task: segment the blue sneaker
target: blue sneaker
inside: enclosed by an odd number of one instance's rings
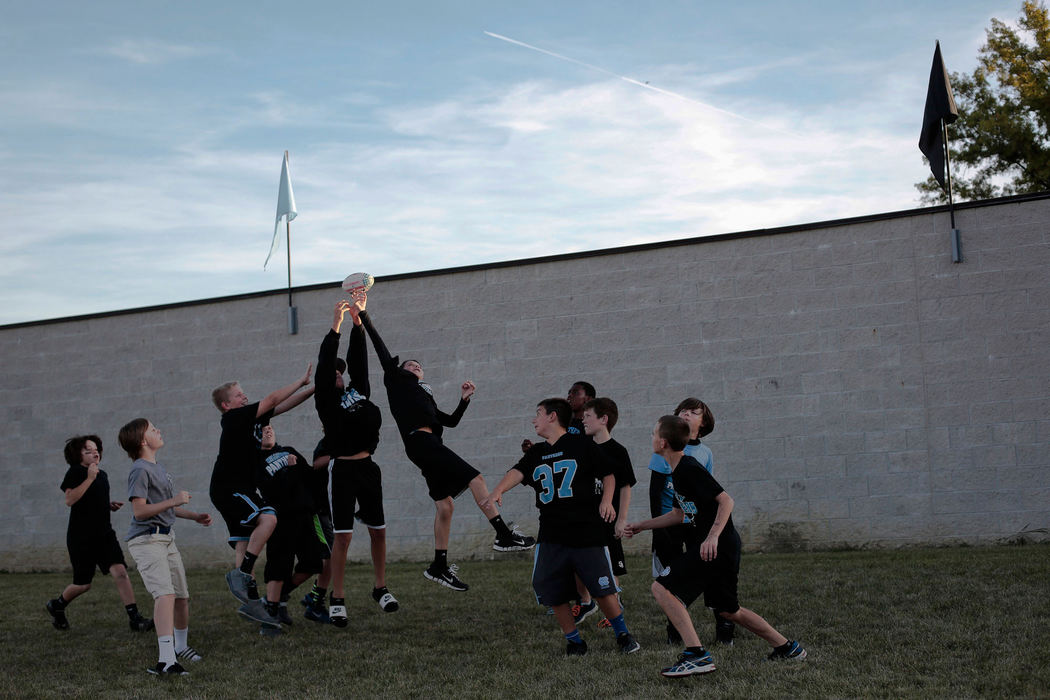
[[[803,661],[807,656],[807,652],[797,641],[789,640],[784,646],[775,648],[768,656],[768,660],[784,660]]]
[[[331,619],[326,608],[323,603],[318,603],[315,600],[311,605],[307,606],[304,612],[304,618],[321,624],[331,624]]]
[[[701,656],[688,651],[684,651],[679,657],[676,663],[671,666],[661,670],[661,675],[665,677],[682,677],[713,672],[716,668],[713,662],[711,655],[706,650]]]

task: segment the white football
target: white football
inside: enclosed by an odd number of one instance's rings
[[[344,279],[342,283],[342,289],[348,293],[352,293],[356,291],[367,291],[374,285],[374,277],[367,273],[359,272],[351,274]]]

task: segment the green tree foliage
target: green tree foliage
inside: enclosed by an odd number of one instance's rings
[[[979,65],[971,75],[952,73],[951,80],[960,118],[949,127],[950,151],[953,191],[958,200],[971,200],[1006,195],[1050,190],[1050,33],[1050,16],[1044,3],[1025,0],[1017,31],[993,17],[986,42],[979,52]],[[947,203],[947,195],[932,176],[916,185],[924,203]]]

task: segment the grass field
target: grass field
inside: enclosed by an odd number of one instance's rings
[[[5,697],[457,697],[729,697],[1050,697],[1050,670],[1046,661],[1050,640],[1050,544],[1008,547],[744,555],[740,591],[741,603],[759,612],[788,637],[801,639],[810,656],[803,664],[766,662],[767,648],[762,641],[739,630],[736,646],[712,648],[718,671],[704,676],[668,681],[657,674],[680,651],[665,644],[662,618],[650,594],[647,561],[632,557],[623,583],[627,622],[644,649],[622,658],[609,631],[596,629],[596,614],[581,627],[591,651],[586,657],[566,659],[560,630],[531,597],[531,556],[509,554],[494,561],[462,562],[460,576],[472,586],[467,593],[452,592],[422,578],[423,564],[392,564],[388,583],[403,605],[400,612],[384,615],[370,599],[370,566],[354,564],[348,573],[349,627],[342,630],[305,621],[296,603],[291,633],[266,639],[234,613],[236,607],[219,571],[191,571],[191,644],[205,655],[186,678],[157,679],[144,672],[156,659],[155,636],[129,632],[113,583],[97,577],[94,589],[69,606],[71,631],[53,630],[43,604],[68,582],[68,574],[2,574],[0,585],[6,608],[0,623],[1,695]],[[710,612],[698,607],[692,613],[704,642],[714,637]],[[133,573],[139,601],[146,601],[137,573]]]

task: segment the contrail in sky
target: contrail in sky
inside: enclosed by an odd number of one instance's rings
[[[663,89],[629,77],[621,75],[597,66],[590,64],[498,34],[483,30],[485,34],[491,37],[563,60],[606,74],[645,89],[686,101],[700,106],[775,132],[796,137],[799,135],[777,128],[772,127],[739,114],[726,110],[678,93]]]

